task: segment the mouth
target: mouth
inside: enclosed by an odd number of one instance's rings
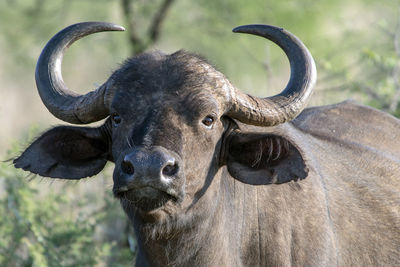
[[[126,204],[131,205],[143,211],[148,212],[155,210],[165,205],[169,201],[178,202],[179,198],[177,195],[172,192],[168,193],[163,190],[158,189],[150,186],[146,186],[144,187],[127,189],[129,188],[120,188],[117,190],[113,190],[114,196],[119,199]]]

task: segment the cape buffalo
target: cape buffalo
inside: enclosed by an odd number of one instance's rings
[[[380,111],[350,102],[327,106],[304,109],[316,80],[316,70],[313,58],[299,39],[283,29],[266,25],[252,25],[240,26],[232,31],[262,36],[273,41],[283,49],[290,61],[291,71],[290,81],[282,93],[272,97],[260,98],[244,94],[233,86],[226,77],[201,57],[181,51],[169,55],[159,52],[147,53],[128,59],[99,89],[80,96],[66,88],[61,75],[61,66],[64,50],[81,37],[100,31],[122,31],[123,27],[103,22],[88,22],[73,25],[56,34],[45,47],[37,63],[36,80],[40,96],[50,112],[63,121],[75,124],[85,124],[107,118],[104,124],[98,128],[64,126],[52,128],[36,139],[14,162],[16,167],[47,177],[79,179],[100,173],[107,161],[115,162],[113,192],[134,225],[139,246],[136,266],[400,266],[400,141],[400,121]]]

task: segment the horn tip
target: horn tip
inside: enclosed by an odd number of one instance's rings
[[[241,31],[244,26],[244,25],[240,26],[239,26],[232,29],[232,32],[237,33],[241,33]]]
[[[261,32],[267,30],[276,30],[281,31],[285,30],[283,28],[270,25],[262,24],[250,24],[246,25],[243,25],[236,27],[233,29],[232,28],[232,32],[237,33],[249,33],[253,34],[257,32]]]
[[[98,24],[97,23],[103,27],[104,27],[104,31],[125,31],[125,28],[122,26],[117,24],[106,22],[93,22],[94,24]],[[91,23],[90,21],[89,23]]]
[[[96,29],[91,33],[106,31],[125,31],[125,29],[123,26],[116,24],[108,22],[94,21],[89,21],[87,22],[83,22],[72,25],[70,26],[74,27],[74,26],[87,28],[91,28]]]
[[[126,30],[123,26],[117,25],[115,23],[114,27],[115,31],[125,31]]]

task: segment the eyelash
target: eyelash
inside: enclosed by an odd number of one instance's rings
[[[203,125],[204,125],[208,128],[211,128],[215,121],[214,117],[210,115],[206,116],[202,121]]]
[[[117,126],[122,120],[120,116],[117,114],[115,113],[111,115],[111,118],[113,122],[114,126]]]
[[[211,115],[207,115],[202,121],[203,125],[207,127],[207,128],[211,128],[215,121],[214,117]],[[115,113],[111,115],[111,119],[113,123],[114,126],[116,126],[121,123],[122,120],[120,116],[116,113]]]

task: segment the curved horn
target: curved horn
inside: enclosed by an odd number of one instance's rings
[[[304,108],[311,94],[316,81],[317,73],[314,61],[310,53],[301,41],[295,36],[284,29],[268,25],[244,25],[233,29],[233,32],[251,34],[261,36],[272,41],[282,48],[286,54],[289,60],[291,69],[290,79],[285,89],[279,94],[271,97],[263,98],[254,97],[243,93],[235,89],[231,93],[231,102],[227,114],[232,117],[244,123],[262,126],[272,126],[289,121],[296,117]]]
[[[35,76],[37,88],[40,96],[47,109],[56,117],[67,122],[77,124],[88,123],[100,120],[104,118],[108,115],[108,109],[104,104],[104,93],[106,89],[106,85],[104,84],[95,90],[84,95],[79,95],[68,89],[63,80],[61,73],[61,68],[63,56],[66,49],[73,43],[83,37],[97,32],[108,31],[124,31],[124,28],[118,25],[102,22],[85,22],[72,25],[60,31],[47,43],[40,56],[37,63]]]

